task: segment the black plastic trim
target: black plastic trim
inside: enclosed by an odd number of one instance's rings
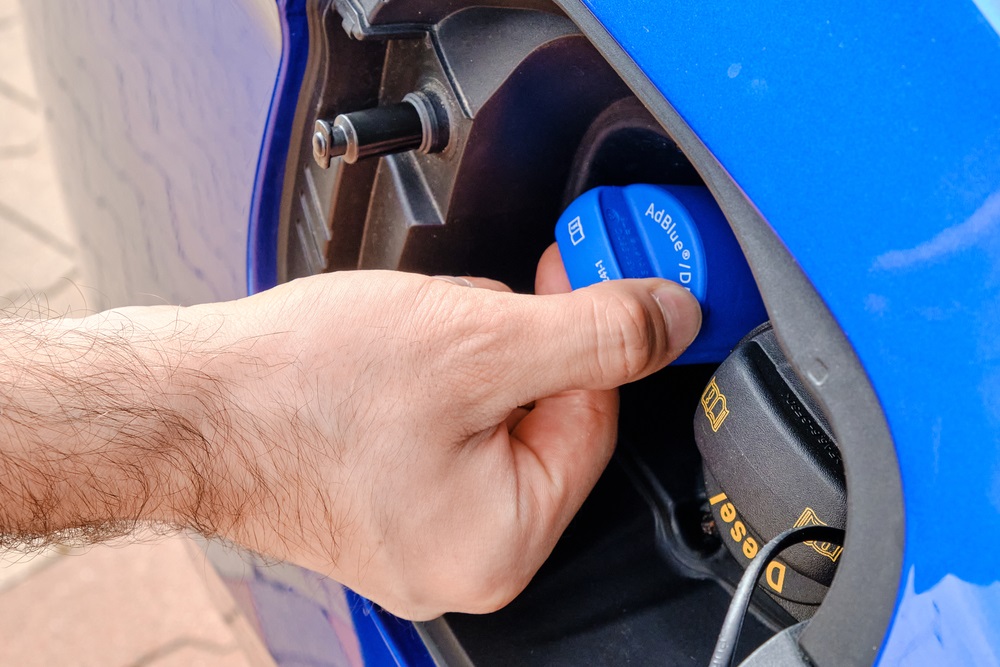
[[[877,655],[893,612],[900,582],[904,533],[903,497],[895,448],[878,400],[860,361],[827,307],[786,247],[714,155],[584,4],[578,0],[555,0],[673,137],[704,179],[734,229],[760,288],[778,339],[790,362],[827,413],[844,455],[848,490],[848,519],[846,545],[842,563],[825,601],[801,635],[800,644],[814,662],[821,665],[871,664]]]
[[[800,636],[807,623],[803,622],[785,629],[766,642],[743,661],[742,667],[808,667],[810,663],[802,653],[799,643]]]
[[[358,40],[420,37],[447,16],[474,6],[515,9],[527,9],[552,13],[557,7],[548,0],[492,0],[485,2],[478,0],[408,0],[404,2],[389,2],[385,0],[334,0],[337,10],[343,18],[343,27],[351,37]]]

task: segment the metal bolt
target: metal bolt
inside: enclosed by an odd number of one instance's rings
[[[346,161],[353,162],[345,153],[349,150],[351,143],[345,130],[340,124],[342,116],[338,116],[333,123],[323,120],[316,120],[314,127],[315,131],[312,140],[312,145],[314,157],[319,166],[325,169],[329,167],[331,158],[345,156]]]
[[[333,157],[341,157],[349,165],[359,160],[412,150],[428,153],[442,151],[448,143],[447,115],[439,110],[439,105],[429,93],[416,92],[406,95],[401,103],[372,108],[336,116],[332,121],[320,120],[315,121],[312,147],[315,161],[322,168],[328,168]]]
[[[329,167],[330,161],[330,150],[329,152],[331,126],[327,121],[321,120],[317,120],[314,126],[315,132],[312,138],[312,147],[314,158],[320,167],[325,169]]]
[[[328,147],[327,140],[323,133],[317,132],[313,135],[312,144],[314,156],[321,158],[328,155]]]

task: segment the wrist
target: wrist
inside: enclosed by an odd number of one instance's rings
[[[129,348],[118,379],[126,389],[121,401],[134,404],[139,412],[148,414],[148,420],[116,438],[125,451],[141,461],[141,473],[151,486],[135,516],[139,520],[193,529],[210,536],[219,532],[235,501],[229,485],[240,457],[234,454],[233,443],[238,440],[234,423],[237,403],[231,393],[231,383],[227,381],[227,367],[233,364],[227,339],[224,304],[217,304],[210,310],[200,307],[122,308],[93,316],[83,325],[107,342],[105,363],[117,364],[116,348],[121,344]]]

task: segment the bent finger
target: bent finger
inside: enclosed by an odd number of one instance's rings
[[[533,497],[541,504],[539,508],[543,518],[542,524],[548,524],[552,545],[578,510],[605,468],[614,450],[617,436],[618,397],[617,390],[603,391],[570,391],[538,401],[533,410],[522,419],[511,434],[511,443],[518,461],[518,474]]]
[[[552,243],[544,252],[538,263],[535,282],[535,293],[540,295],[565,293],[570,292],[572,288],[562,260],[559,248],[556,243]]]

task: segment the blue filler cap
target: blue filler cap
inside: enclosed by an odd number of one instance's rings
[[[599,187],[582,194],[564,212],[556,225],[556,239],[571,284],[574,290],[606,279],[660,277],[677,282],[691,291],[701,304],[703,317],[701,333],[674,364],[721,363],[744,335],[768,318],[744,256],[723,214],[706,188],[697,186],[670,186],[636,184],[624,187]]]

